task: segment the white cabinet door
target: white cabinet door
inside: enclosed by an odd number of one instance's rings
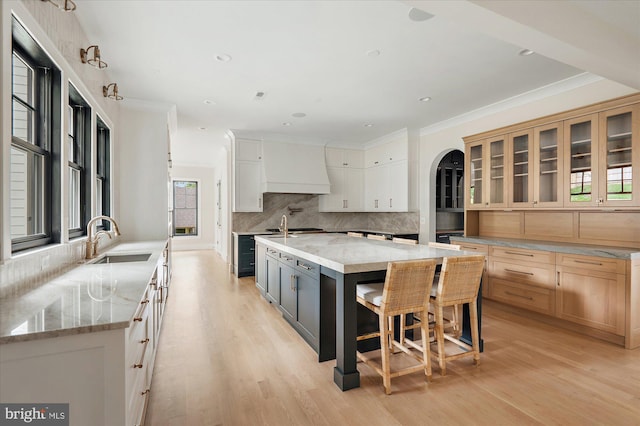
[[[324,212],[335,212],[344,211],[345,207],[345,169],[338,167],[328,167],[327,169],[330,185],[330,194],[320,195],[319,200],[319,211]]]
[[[349,168],[343,169],[344,173],[345,191],[345,210],[353,212],[360,212],[364,210],[364,190],[365,186],[364,181],[364,170],[360,168]]]
[[[391,163],[385,166],[387,172],[386,185],[385,209],[388,211],[401,212],[408,212],[408,164],[407,160],[402,160]]]
[[[262,150],[261,141],[236,139],[235,144],[235,161],[260,161],[262,157]]]
[[[236,161],[235,167],[234,212],[263,212],[262,202],[261,181],[261,163],[252,161]]]
[[[383,211],[383,204],[381,201],[383,195],[386,191],[385,174],[385,170],[384,166],[379,166],[375,167],[370,167],[365,170],[365,211],[372,212],[376,212]]]

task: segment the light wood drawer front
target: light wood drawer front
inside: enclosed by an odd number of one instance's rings
[[[515,306],[521,307],[545,314],[554,315],[555,311],[555,291],[549,289],[522,284],[491,278],[491,294],[490,298],[499,301]]]
[[[489,272],[491,279],[501,279],[509,282],[513,282],[555,289],[555,266],[542,264],[509,262],[502,258],[490,258],[489,263]]]
[[[624,260],[599,257],[589,256],[564,254],[558,253],[556,256],[556,262],[558,266],[563,266],[574,267],[582,269],[587,269],[602,272],[606,272],[618,274],[625,274],[625,267],[626,261]]]
[[[461,250],[470,251],[474,251],[483,254],[488,254],[489,250],[488,245],[478,244],[463,242],[458,242],[454,240],[452,240],[451,244],[459,245],[461,248]]]
[[[542,263],[551,264],[555,264],[555,254],[551,252],[516,248],[491,246],[490,251],[490,256],[495,256],[504,257],[514,261],[522,261]]]

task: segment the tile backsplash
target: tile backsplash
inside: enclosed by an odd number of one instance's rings
[[[287,214],[289,228],[312,227],[330,230],[364,229],[403,233],[419,233],[419,212],[399,213],[327,213],[319,212],[319,196],[312,194],[295,194],[265,193],[263,199],[263,212],[249,213],[233,213],[233,230],[238,232],[263,231],[268,228],[278,228],[282,215]],[[300,211],[290,212],[289,208]]]

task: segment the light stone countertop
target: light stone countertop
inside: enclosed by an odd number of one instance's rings
[[[541,250],[560,253],[602,257],[627,260],[625,259],[631,259],[640,258],[640,249],[576,244],[572,243],[567,243],[518,239],[495,238],[489,237],[474,237],[451,236],[452,243],[460,241],[477,244],[484,244],[504,247]]]
[[[144,292],[151,278],[167,241],[146,241],[144,242],[125,242],[112,247],[99,255],[98,259],[105,255],[147,253],[152,254],[147,261],[103,264],[84,263],[53,278],[27,293],[0,299],[0,344],[123,328],[128,327],[139,305]]]
[[[440,260],[445,256],[478,255],[474,252],[462,251],[455,251],[430,247],[426,245],[411,245],[353,237],[349,237],[344,234],[332,233],[321,233],[319,234],[299,234],[285,238],[280,235],[255,237],[256,242],[277,250],[305,259],[341,273],[354,273],[371,271],[386,270],[388,262],[430,258]]]

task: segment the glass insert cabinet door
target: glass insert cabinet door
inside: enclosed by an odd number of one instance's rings
[[[489,140],[488,144],[490,156],[490,173],[489,204],[492,206],[502,205],[506,203],[505,194],[505,141],[503,137],[495,140]]]
[[[634,190],[638,191],[638,182],[640,181],[637,168],[640,162],[640,149],[638,133],[640,126],[640,117],[638,113],[639,109],[637,105],[629,107],[624,107],[600,113],[600,139],[601,146],[600,150],[601,164],[599,194],[599,202],[608,205],[640,205],[637,194],[634,195]]]
[[[563,127],[561,122],[549,125],[538,127],[534,129],[534,163],[535,169],[534,173],[535,177],[534,184],[534,197],[533,204],[537,207],[558,207],[563,205],[563,185],[562,181],[563,171]]]
[[[469,172],[468,187],[467,196],[469,208],[477,208],[483,206],[483,201],[484,161],[484,143],[477,143],[469,146],[467,155],[465,156],[466,168]]]
[[[598,135],[598,114],[594,114],[565,121],[564,132],[567,150],[565,157],[565,165],[567,181],[564,186],[569,188],[567,199],[567,205],[582,206],[598,205],[598,199],[597,193],[598,187],[598,153],[597,149]]]
[[[532,148],[533,140],[531,131],[525,131],[527,132],[511,134],[509,138],[511,149],[511,160],[510,169],[511,173],[512,193],[511,203],[515,206],[529,207],[533,205],[532,193],[533,185],[532,166],[533,152]]]

